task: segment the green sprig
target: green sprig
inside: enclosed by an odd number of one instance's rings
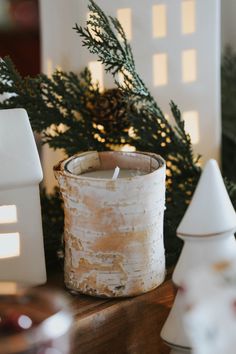
[[[165,215],[165,244],[168,263],[173,262],[177,257],[181,248],[181,242],[175,237],[177,227],[188,205],[197,182],[201,171],[198,165],[199,156],[194,157],[190,136],[186,133],[184,123],[179,109],[175,103],[171,101],[170,106],[174,121],[173,127],[168,121],[155,100],[136,71],[135,64],[131,48],[125,36],[124,31],[117,19],[106,16],[102,10],[91,0],[89,4],[90,17],[85,28],[75,25],[75,29],[81,37],[84,45],[93,53],[97,55],[100,61],[104,64],[106,71],[113,75],[117,89],[107,90],[101,93],[98,86],[92,84],[91,74],[87,68],[78,75],[71,72],[55,71],[51,78],[41,74],[33,78],[29,77],[23,78],[18,72],[9,58],[0,61],[0,94],[7,93],[13,94],[3,102],[0,102],[0,108],[7,108],[24,107],[28,112],[33,130],[42,136],[42,141],[57,149],[63,149],[67,155],[72,155],[85,150],[103,150],[116,149],[127,144],[134,146],[138,150],[160,153],[165,159],[167,164],[167,192],[166,199],[167,209]],[[59,247],[63,226],[63,219],[62,206],[57,191],[51,196],[42,191],[43,222],[46,245],[49,250],[48,254],[55,254],[55,248]],[[236,190],[235,185],[228,183],[228,190],[236,202]],[[123,76],[123,82],[118,82],[118,75]]]

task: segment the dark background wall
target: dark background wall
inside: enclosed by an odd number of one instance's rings
[[[15,64],[18,70],[23,76],[27,75],[31,75],[33,76],[40,72],[40,46],[39,23],[39,17],[38,0],[0,0],[0,58],[9,55]]]

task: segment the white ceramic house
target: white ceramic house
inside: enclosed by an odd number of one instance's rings
[[[1,165],[0,180],[0,281],[12,281],[21,282],[33,285],[45,283],[46,279],[45,260],[44,253],[42,229],[40,201],[39,196],[39,183],[43,178],[41,166],[36,145],[27,114],[24,109],[10,109],[6,110],[0,110],[0,161]]]
[[[217,262],[231,259],[236,257],[236,244],[234,234],[236,227],[236,214],[229,197],[220,171],[216,161],[212,159],[208,161],[203,171],[190,204],[177,230],[177,235],[184,240],[184,246],[178,262],[173,274],[173,282],[177,285],[181,284],[187,272],[193,268],[200,265],[208,265]]]
[[[191,135],[195,152],[202,154],[203,163],[212,157],[219,161],[221,136],[220,105],[220,0],[122,0],[118,1],[104,0],[96,0],[97,4],[108,14],[118,17],[124,28],[133,50],[137,69],[164,112],[171,118],[169,110],[169,100],[173,100],[179,105],[186,123],[186,129]],[[50,75],[57,66],[65,70],[72,70],[78,72],[88,65],[92,72],[95,81],[99,81],[103,88],[114,86],[113,79],[104,73],[104,69],[95,56],[90,54],[86,48],[82,47],[80,37],[71,29],[76,22],[83,26],[88,16],[88,0],[40,0],[42,51],[42,70]],[[48,154],[45,160],[45,166],[49,164],[49,170],[53,164],[49,163]],[[50,179],[50,173],[46,167],[46,180]]]

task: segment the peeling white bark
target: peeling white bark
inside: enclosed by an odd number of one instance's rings
[[[130,296],[137,295],[148,291],[156,287],[163,282],[165,274],[165,262],[163,240],[163,220],[165,197],[165,165],[163,159],[156,154],[117,152],[89,152],[74,156],[58,164],[55,168],[55,174],[59,184],[65,207],[65,283],[68,288],[86,294],[109,297]],[[147,174],[139,176],[113,180],[82,177],[81,173],[99,169],[112,169],[117,166],[128,169],[138,169]]]

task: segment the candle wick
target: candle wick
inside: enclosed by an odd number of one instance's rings
[[[114,171],[112,178],[112,180],[116,180],[117,179],[120,172],[120,168],[117,166]]]

